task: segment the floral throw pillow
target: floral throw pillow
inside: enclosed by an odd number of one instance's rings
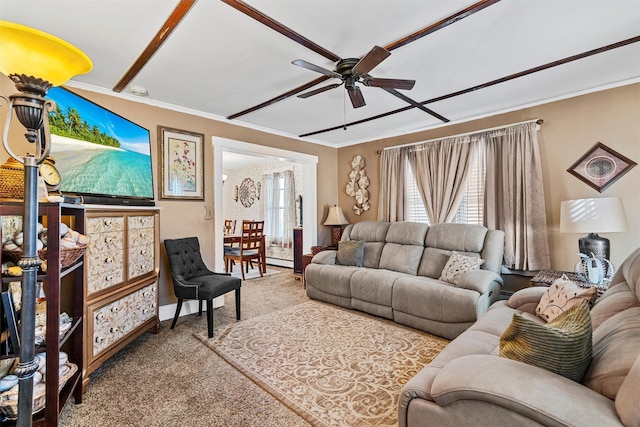
[[[440,275],[439,280],[454,284],[457,284],[463,273],[472,270],[478,270],[480,266],[484,263],[484,260],[478,257],[462,255],[454,251],[447,262]]]
[[[587,301],[590,308],[597,297],[597,287],[584,288],[580,287],[568,279],[567,275],[563,275],[555,281],[544,293],[536,309],[536,315],[549,323],[558,316],[583,300]]]

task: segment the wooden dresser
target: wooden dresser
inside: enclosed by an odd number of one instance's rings
[[[86,233],[90,240],[85,259],[86,273],[85,298],[85,370],[83,374],[83,385],[88,384],[88,375],[115,353],[142,333],[151,330],[156,334],[159,330],[158,302],[159,242],[159,209],[151,207],[117,207],[88,205],[86,209]]]

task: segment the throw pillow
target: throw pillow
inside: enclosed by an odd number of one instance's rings
[[[454,251],[449,258],[442,271],[439,280],[445,281],[453,284],[457,284],[462,274],[471,270],[478,270],[480,265],[485,261],[479,257],[462,255]]]
[[[565,311],[584,300],[589,304],[589,307],[593,305],[597,296],[597,287],[584,288],[580,287],[569,280],[565,274],[560,278],[555,280],[553,284],[547,289],[536,308],[536,315],[544,319],[548,322],[552,320]]]
[[[581,381],[591,361],[592,355],[592,330],[588,303],[583,300],[562,313],[550,322],[545,324],[540,324],[524,317],[519,314],[514,314],[512,321],[500,338],[499,356],[522,362],[545,369],[566,377],[577,382]]]
[[[338,244],[338,248],[336,256],[336,264],[342,265],[362,267],[364,258],[365,245],[365,241],[340,241]]]

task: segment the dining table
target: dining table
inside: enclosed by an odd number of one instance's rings
[[[224,233],[224,245],[231,245],[231,246],[235,245],[239,246],[241,242],[242,238],[242,233],[236,233],[228,234]],[[263,233],[262,237],[259,250],[260,252],[261,266],[263,273],[266,273],[266,243],[266,237]]]

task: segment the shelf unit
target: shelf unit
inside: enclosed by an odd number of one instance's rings
[[[63,219],[67,225],[81,233],[85,233],[85,212],[83,206],[54,203],[39,203],[38,208],[38,216],[47,223],[47,273],[38,274],[37,280],[44,283],[46,294],[46,316],[47,332],[44,347],[36,347],[36,353],[45,351],[47,356],[45,381],[46,387],[46,403],[44,409],[33,415],[32,426],[58,426],[60,412],[73,393],[76,405],[82,402],[82,384],[84,337],[83,309],[84,269],[84,256],[67,268],[61,269],[59,261],[60,241],[60,223]],[[59,391],[59,354],[62,348],[68,353],[70,363],[78,365],[78,370]],[[0,201],[0,226],[3,216],[22,216],[24,207],[21,201]],[[59,334],[61,303],[64,304],[73,320],[71,327],[61,338]],[[17,277],[2,277],[2,290],[6,290],[10,282],[19,281]],[[15,425],[15,421],[3,420],[3,426]],[[3,358],[16,357],[19,355],[4,355]],[[2,236],[2,227],[0,227],[0,239]]]

